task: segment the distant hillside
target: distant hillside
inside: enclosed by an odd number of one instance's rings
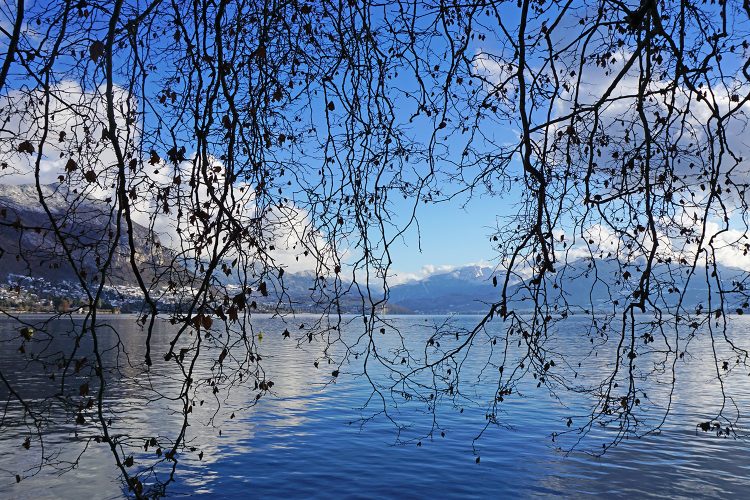
[[[432,275],[424,279],[394,286],[390,290],[388,304],[389,308],[405,312],[435,314],[447,312],[458,313],[479,313],[487,311],[487,304],[496,301],[498,292],[492,285],[493,269],[488,267],[466,266],[449,272]]]
[[[390,310],[395,311],[429,314],[460,313],[487,313],[489,304],[498,302],[504,275],[487,267],[468,266],[449,272],[432,275],[422,280],[405,283],[391,288],[388,304]],[[546,294],[550,302],[566,303],[571,306],[583,309],[595,309],[611,307],[612,300],[626,301],[631,300],[642,269],[634,265],[620,268],[616,261],[581,259],[559,268],[551,278]],[[651,298],[661,307],[674,307],[680,298],[678,291],[685,288],[689,268],[685,266],[659,264],[653,268],[654,275],[666,285],[661,288],[661,293]],[[684,294],[683,303],[684,307],[708,306],[707,297],[708,288],[705,277],[705,268],[697,269]],[[736,289],[735,283],[747,280],[747,272],[720,265],[719,274],[725,292]],[[532,308],[529,291],[518,283],[511,282],[508,295],[514,307],[521,310]],[[735,308],[746,300],[740,293],[724,294],[729,308]],[[714,283],[712,290],[712,301],[718,304],[719,296]],[[499,282],[497,287],[492,286],[493,273]]]
[[[0,184],[0,281],[6,281],[9,275],[31,276],[52,282],[77,281],[64,247],[52,229],[49,218],[39,203],[36,187],[32,185],[13,186]],[[447,314],[486,313],[490,304],[498,302],[504,275],[489,267],[467,266],[390,288],[387,311],[391,313]],[[85,197],[56,184],[42,186],[43,196],[73,259],[89,281],[93,281],[106,258],[115,234],[115,215],[110,203]],[[586,309],[609,308],[613,300],[630,301],[642,270],[636,265],[622,268],[617,261],[582,259],[558,268],[550,277],[546,293],[550,302]],[[300,311],[322,311],[360,313],[366,308],[356,288],[345,293],[351,284],[317,276],[314,272],[283,273],[283,282],[275,275],[264,278],[267,295],[255,293],[258,306],[267,309],[278,307]],[[188,276],[163,275],[173,257],[171,251],[152,239],[146,228],[135,223],[133,227],[136,246],[136,258],[143,277],[149,282],[160,277],[162,285],[170,278],[179,283],[189,282]],[[687,266],[662,263],[655,266],[652,273],[664,284],[651,298],[660,306],[669,309],[680,299],[677,290],[685,289]],[[127,238],[123,231],[117,243],[107,284],[116,285],[136,285],[135,277],[130,265]],[[700,269],[689,283],[683,304],[687,307],[708,306],[705,269]],[[529,292],[517,279],[509,287],[509,295],[516,310],[532,309]],[[725,291],[749,286],[734,284],[746,280],[747,272],[720,266],[719,273]],[[728,292],[724,297],[732,310],[746,301],[742,294]],[[224,284],[232,286],[236,276],[226,276]],[[720,296],[713,289],[712,300],[717,302]],[[497,277],[498,287],[493,286],[493,277]],[[332,302],[337,295],[339,302]]]
[[[42,186],[42,193],[62,237],[62,241],[54,234],[53,227],[39,200],[35,185],[0,185],[0,273],[0,278],[5,279],[10,274],[44,278],[53,282],[78,281],[66,255],[65,242],[77,267],[82,270],[88,280],[96,279],[97,271],[106,260],[111,240],[115,235],[115,218],[111,206],[104,201],[91,199],[55,184]],[[159,274],[171,257],[170,252],[156,242],[150,240],[149,230],[135,223],[133,228],[136,245],[136,258],[144,277],[149,281]],[[112,263],[111,284],[135,283],[135,277],[130,265],[127,238],[123,231],[119,239]]]

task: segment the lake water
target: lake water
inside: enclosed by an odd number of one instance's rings
[[[313,366],[321,348],[314,342],[303,348],[280,334],[286,328],[306,320],[298,317],[286,325],[279,319],[257,317],[253,330],[265,332],[259,347],[274,394],[248,407],[255,394],[251,387],[236,389],[220,406],[209,400],[196,410],[188,433],[196,452],[183,454],[168,495],[240,498],[373,498],[444,498],[530,496],[701,497],[745,497],[750,494],[750,441],[696,431],[696,424],[714,418],[721,402],[706,336],[696,335],[690,355],[678,364],[678,388],[673,399],[673,412],[658,434],[624,441],[600,457],[591,454],[607,436],[606,431],[594,431],[569,455],[556,450],[573,436],[553,440],[550,433],[567,431],[566,420],[587,404],[583,395],[561,394],[558,402],[531,380],[501,406],[500,426],[491,425],[475,443],[486,422],[487,396],[494,393],[492,376],[477,382],[490,346],[480,344],[464,365],[468,397],[458,405],[440,404],[436,409],[439,427],[433,438],[420,438],[432,425],[432,414],[424,412],[426,405],[406,402],[391,410],[401,424],[411,424],[400,436],[405,443],[398,444],[395,424],[379,415],[361,426],[361,422],[378,412],[378,402],[362,410],[373,389],[360,373],[363,360],[352,358],[334,381],[330,365]],[[60,471],[80,453],[88,427],[75,425],[75,416],[60,415],[52,403],[46,411],[52,422],[46,432],[46,453],[58,452],[57,467],[36,470],[41,452],[35,440],[27,451],[22,444],[30,429],[18,425],[19,405],[5,405],[0,431],[0,498],[121,498],[126,496],[107,446],[92,442],[75,469]],[[167,401],[148,402],[145,387],[150,379],[140,370],[142,333],[131,316],[106,318],[127,349],[132,366],[126,364],[123,351],[107,352],[109,362],[120,361],[123,382],[112,386],[107,398],[126,428],[138,430],[139,436],[168,435],[180,423]],[[18,352],[17,324],[9,320],[0,321],[0,371],[34,401],[42,401],[57,388]],[[153,379],[159,378],[159,390],[167,395],[180,381],[161,360],[175,327],[161,321],[155,333]],[[569,334],[561,332],[557,349],[565,359],[589,359],[589,370],[607,369],[605,356],[585,357],[589,344],[577,334],[574,321]],[[409,339],[423,339],[430,326],[445,320],[437,317],[396,317],[382,339],[386,350],[392,330],[398,329]],[[746,369],[738,368],[725,376],[726,389],[740,413],[750,412],[750,380]],[[729,331],[733,338],[750,339],[750,320],[734,317]],[[74,331],[75,323],[63,321],[46,326],[49,333]],[[359,334],[362,321],[355,318],[343,330],[345,337]],[[648,387],[656,409],[664,387]],[[454,317],[456,326],[470,327],[478,318]],[[69,348],[62,339],[47,343],[47,350]],[[26,350],[40,349],[44,335],[40,334]],[[746,421],[741,417],[735,429],[741,434]],[[8,400],[7,388],[0,387],[0,398]],[[15,474],[24,478],[16,484]]]

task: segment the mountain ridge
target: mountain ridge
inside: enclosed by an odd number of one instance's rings
[[[37,188],[33,185],[0,185],[0,277],[8,281],[9,276],[26,276],[45,279],[51,282],[78,282],[78,276],[69,262],[69,252],[83,278],[95,281],[112,245],[115,210],[106,201],[90,198],[56,184],[41,186],[41,191],[66,246],[61,245],[46,213],[38,202]],[[500,300],[500,289],[505,277],[502,271],[483,265],[466,265],[389,287],[386,310],[393,313],[436,314],[482,314]],[[641,270],[637,264],[624,265],[613,259],[580,259],[563,265],[549,275],[547,295],[550,302],[566,303],[572,307],[589,308],[611,307],[612,301],[632,300]],[[331,289],[335,283],[311,271],[284,274],[282,294],[281,280],[274,277],[266,284],[272,293],[261,299],[268,307],[275,303],[302,310],[316,310],[339,307],[348,312],[361,312],[362,302],[356,293],[340,295]],[[665,286],[654,290],[656,303],[668,309],[679,301],[678,290],[685,288],[684,305],[694,306],[706,301],[709,290],[704,280],[694,278],[686,289],[686,266],[670,263],[658,263],[651,271]],[[157,284],[162,271],[170,271],[171,251],[159,243],[147,228],[133,222],[136,258],[143,276],[150,285]],[[121,234],[113,255],[108,284],[134,286],[136,281],[130,262],[130,252],[126,234]],[[530,293],[517,278],[510,282],[508,296],[515,309],[530,309]],[[748,278],[746,271],[719,265],[722,284],[729,289]],[[719,296],[714,290],[711,297],[718,300]],[[350,286],[343,281],[343,288]],[[736,300],[729,305],[734,308]]]
[[[14,185],[0,184],[0,265],[5,278],[12,274],[45,278],[51,282],[78,281],[80,273],[81,278],[95,281],[102,264],[109,258],[109,251],[116,235],[113,209],[106,201],[94,199],[56,184],[42,185],[40,189],[50,214],[45,211],[39,201],[39,193],[35,185]],[[148,229],[134,222],[132,226],[136,259],[143,277],[149,281],[155,280],[159,273],[166,268],[172,253],[154,239]],[[126,233],[122,230],[112,257],[110,278],[111,284],[135,283],[135,276],[130,261],[130,251]],[[71,258],[75,264],[75,269],[70,262]]]

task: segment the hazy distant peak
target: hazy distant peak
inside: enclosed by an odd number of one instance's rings
[[[106,206],[103,201],[94,200],[82,194],[69,192],[67,186],[57,183],[40,185],[40,189],[46,204],[54,214],[70,210],[71,204],[75,203],[78,210],[81,206],[102,205],[100,209]],[[12,185],[0,183],[0,202],[5,207],[29,212],[42,212],[42,207],[39,201],[39,194],[35,184],[28,184]]]
[[[458,279],[471,280],[483,280],[490,279],[493,274],[494,270],[490,267],[475,265],[470,265],[468,266],[460,267],[449,273],[447,273]]]

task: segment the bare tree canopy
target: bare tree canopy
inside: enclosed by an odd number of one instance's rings
[[[750,269],[746,191],[750,178],[747,126],[750,96],[750,2],[650,0],[384,1],[142,0],[18,2],[1,6],[0,129],[0,265],[17,276],[35,277],[41,268],[74,286],[80,298],[59,303],[50,319],[32,320],[3,305],[4,316],[18,317],[19,329],[0,341],[51,382],[48,394],[39,398],[0,369],[5,414],[0,416],[0,433],[23,425],[32,443],[42,443],[59,407],[79,428],[82,451],[93,441],[108,445],[127,487],[138,497],[163,493],[190,447],[190,422],[197,401],[225,404],[233,387],[254,386],[257,401],[274,390],[262,367],[263,351],[252,323],[254,314],[271,313],[290,319],[289,341],[317,347],[309,362],[338,378],[356,357],[373,390],[366,411],[392,421],[397,434],[404,424],[392,409],[405,400],[434,412],[437,405],[465,404],[461,367],[468,357],[485,355],[483,377],[496,385],[496,395],[487,402],[487,426],[502,423],[502,407],[523,380],[533,379],[549,398],[570,391],[587,395],[590,408],[568,421],[565,431],[583,440],[599,423],[616,430],[604,448],[658,430],[669,413],[677,365],[687,360],[694,337],[711,338],[711,376],[718,380],[724,407],[710,422],[688,422],[740,438],[737,407],[722,380],[733,370],[748,370],[747,340],[728,334],[728,322],[748,309],[747,275],[730,267]],[[494,259],[493,297],[472,329],[440,325],[416,348],[406,332],[393,331],[388,314],[389,280],[397,266],[392,251],[409,235],[419,235],[422,208],[478,198],[497,199],[497,227],[488,231],[487,256]],[[119,424],[140,405],[116,406],[107,396],[113,382],[145,378],[144,399],[168,401],[182,424],[155,438]],[[141,336],[123,339],[102,315],[117,284],[132,288]],[[588,346],[584,360],[560,355],[560,335],[575,319],[578,331],[566,339]],[[172,328],[165,352],[152,350],[152,336],[165,320]],[[177,392],[160,393],[161,366],[180,379]],[[70,319],[64,339],[44,327],[61,318]],[[665,406],[648,401],[656,382],[666,388]],[[385,336],[399,336],[401,349],[384,348]],[[357,336],[342,333],[353,320],[362,324]],[[315,312],[300,327],[292,312]],[[308,277],[304,287],[290,284],[294,274]],[[595,355],[598,369],[585,369]],[[50,451],[42,465],[56,460]]]

